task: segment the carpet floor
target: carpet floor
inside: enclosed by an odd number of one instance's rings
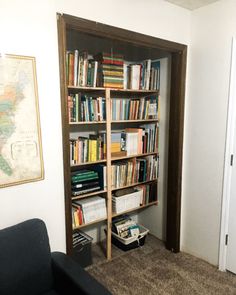
[[[113,259],[108,262],[103,258],[99,248],[94,248],[94,265],[87,267],[88,272],[109,289],[113,295],[140,295],[138,294],[155,295],[159,294],[166,295],[186,295],[204,295],[213,294],[226,295],[236,294],[236,275],[231,274],[218,271],[217,268],[202,260],[185,253],[181,253],[175,254],[165,249],[163,243],[151,235],[148,235],[144,246],[130,251],[124,252],[113,246],[112,251],[113,255]]]

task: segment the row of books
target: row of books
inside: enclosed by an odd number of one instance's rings
[[[145,90],[158,90],[160,86],[160,62],[161,61],[148,59],[140,62],[133,62],[125,61],[124,64],[124,89]]]
[[[94,60],[92,55],[89,55],[87,51],[83,51],[79,52],[78,50],[73,50],[75,51],[67,51],[66,54],[66,76],[68,84],[68,85],[73,86],[92,87],[96,87],[97,79],[98,66],[98,62]]]
[[[157,152],[158,142],[158,128],[156,124],[150,124],[144,126],[141,128],[128,128],[121,132],[112,132],[111,137],[111,153],[112,157],[118,157],[134,155],[145,153]],[[75,165],[81,163],[92,162],[105,159],[106,153],[106,133],[102,133],[96,134],[98,135],[91,134],[87,137],[78,137],[78,139],[70,139],[70,161],[71,165]]]
[[[112,99],[111,106],[112,121],[119,120],[128,120],[157,119],[158,117],[158,101],[157,97],[146,97],[148,98],[134,99]]]
[[[78,196],[87,193],[99,190],[103,190],[104,188],[104,176],[103,169],[100,169],[100,167],[94,167],[93,170],[87,170],[83,169],[79,171],[73,172],[71,176],[71,184],[72,196]]]
[[[117,162],[112,165],[112,176],[111,174],[112,182],[112,188],[117,188],[127,186],[135,183],[147,181],[157,179],[158,176],[159,158],[153,155],[154,156],[147,156],[143,158],[134,159],[125,161]]]
[[[104,153],[104,144],[106,133],[102,133],[97,135],[91,134],[87,137],[78,137],[78,139],[70,139],[70,161],[71,165],[74,165],[82,163],[90,162],[94,162],[99,160],[103,160],[105,158]]]
[[[157,124],[147,124],[137,128],[128,128],[123,131],[113,132],[111,134],[111,153],[112,157],[118,157],[148,153],[157,152],[158,142],[158,128]],[[70,139],[70,161],[71,165],[74,165],[87,162],[92,162],[100,160],[105,159],[106,153],[106,132],[101,132],[96,135],[91,134],[87,137],[78,137],[78,139]]]
[[[86,51],[81,51],[75,50],[73,51],[67,51],[66,56],[66,74],[69,87],[70,86],[93,87],[105,87],[121,89],[148,90],[158,90],[160,82],[160,62],[157,60],[153,60],[149,59],[137,62],[129,61],[125,61],[122,55],[115,53],[110,53],[104,52],[93,55],[90,54]]]
[[[106,201],[103,197],[95,196],[94,197],[86,198],[79,200],[74,200],[72,203],[72,221],[75,227],[79,227],[81,225],[96,221],[97,220],[101,219],[105,219],[107,216]]]
[[[111,175],[112,187],[113,189],[128,186],[137,183],[154,180],[158,179],[159,157],[153,155],[151,156],[147,156],[143,158],[134,159],[123,161],[119,161],[112,164],[111,168],[112,172]],[[99,164],[88,170],[84,169],[72,173],[71,178],[72,196],[78,196],[87,193],[100,190],[106,190],[107,185],[106,180],[107,182],[107,169],[106,165]]]
[[[124,212],[150,203],[150,202],[157,201],[157,187],[156,182],[155,184],[141,185],[133,188],[129,188],[121,190],[115,191],[112,196],[112,212],[116,214]],[[72,219],[74,228],[78,227],[81,225],[96,221],[96,220],[105,219],[107,215],[106,202],[104,198],[97,196],[86,198],[85,199],[75,200],[72,201]]]
[[[93,97],[85,95],[81,95],[81,93],[78,93],[74,94],[70,94],[68,97],[68,112],[69,122],[86,122],[97,121],[97,122],[106,120],[106,107],[105,98],[101,97]]]

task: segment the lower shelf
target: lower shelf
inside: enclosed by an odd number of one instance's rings
[[[158,205],[158,201],[155,201],[150,203],[134,208],[118,213],[114,213],[112,214],[112,218],[120,215],[128,213],[139,210],[145,208],[146,208],[153,205]],[[89,223],[83,224],[78,227],[74,227],[73,230],[78,229],[80,229],[87,226],[105,221],[108,219],[106,218],[102,218],[104,219],[99,219]]]

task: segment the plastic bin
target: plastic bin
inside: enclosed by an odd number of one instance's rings
[[[138,237],[134,237],[124,238],[121,237],[117,234],[113,232],[112,233],[112,243],[124,251],[126,251],[137,248],[144,245],[146,237],[149,231],[148,229],[143,226],[139,225],[140,231],[140,233]]]
[[[75,243],[75,238],[73,238],[73,246],[72,257],[80,266],[84,267],[88,266],[92,264],[92,250],[91,252],[92,237],[88,236],[88,235],[81,231],[74,231],[73,235],[76,235],[76,241]]]

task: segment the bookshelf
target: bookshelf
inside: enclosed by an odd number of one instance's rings
[[[180,214],[181,196],[182,156],[183,135],[184,90],[186,59],[186,46],[184,45],[124,30],[63,14],[58,14],[58,27],[61,91],[62,120],[65,197],[66,235],[67,253],[72,254],[72,234],[74,228],[85,228],[89,226],[96,226],[101,223],[106,224],[106,255],[109,260],[112,256],[111,249],[111,226],[112,218],[121,214],[139,211],[158,204],[158,200],[154,198],[147,202],[121,213],[112,213],[112,194],[119,190],[143,186],[149,186],[151,190],[157,186],[158,178],[156,174],[151,179],[142,179],[142,175],[128,183],[124,183],[119,187],[114,187],[112,180],[113,166],[123,166],[123,169],[130,169],[132,162],[134,167],[145,165],[152,165],[156,168],[159,156],[158,149],[156,143],[159,121],[159,117],[149,117],[139,109],[144,110],[139,106],[149,101],[150,105],[159,96],[159,88],[155,83],[155,78],[152,79],[153,87],[144,86],[139,89],[122,89],[120,80],[115,78],[118,88],[113,84],[108,76],[106,82],[106,88],[92,81],[92,86],[77,86],[69,76],[67,66],[70,54],[66,52],[84,51],[94,56],[99,52],[111,52],[115,54],[121,54],[125,60],[131,61],[129,67],[137,72],[137,67],[132,67],[133,61],[155,60],[166,55],[171,55],[172,60],[171,75],[169,136],[170,142],[168,156],[168,179],[167,207],[166,247],[175,252],[179,251]],[[152,138],[154,148],[146,151],[143,147],[137,147],[136,152],[116,155],[112,151],[112,133],[120,133],[126,129],[126,146],[128,133],[136,129],[136,135],[141,128],[145,130],[144,134],[148,139]],[[88,199],[96,198],[96,196],[105,198],[106,208],[106,216],[74,226],[72,220],[73,214],[72,205],[74,201],[82,201]],[[77,184],[71,181],[71,175],[75,175],[79,180],[83,179],[82,175],[102,165],[106,165],[106,187],[101,186],[97,191],[86,192],[78,195],[71,195]],[[117,111],[114,120],[113,101],[115,106],[118,100],[122,108],[132,108],[136,109],[131,116],[127,110],[123,112],[122,118]],[[86,150],[87,145],[93,140],[97,142],[96,151],[96,157],[87,153],[92,150],[92,146]],[[91,108],[106,111],[99,119],[97,113],[91,117]],[[73,102],[77,109],[83,105],[77,114],[73,109]],[[90,177],[97,183],[98,175]],[[83,145],[83,153],[78,154],[77,150],[81,150]],[[131,83],[136,88],[135,79]],[[104,150],[104,142],[106,146],[106,154]],[[71,101],[67,100],[70,95]],[[73,82],[68,84],[68,80]]]

